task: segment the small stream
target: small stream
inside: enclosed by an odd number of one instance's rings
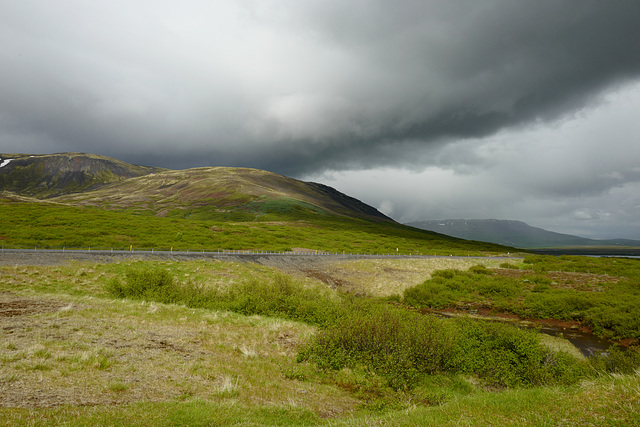
[[[553,336],[559,336],[565,338],[575,346],[585,357],[589,357],[595,355],[597,352],[607,350],[611,345],[611,343],[596,336],[576,330],[559,327],[549,326],[545,325],[541,327],[537,326],[534,327],[542,333]]]

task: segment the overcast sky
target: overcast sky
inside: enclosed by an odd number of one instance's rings
[[[640,0],[206,0],[0,0],[0,153],[42,153],[80,151],[111,156],[128,162],[177,169],[209,165],[253,167],[327,184],[376,207],[400,222],[425,219],[472,218],[518,219],[545,229],[596,238],[622,237],[640,239]]]

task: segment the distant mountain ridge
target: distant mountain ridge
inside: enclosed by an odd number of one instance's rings
[[[493,243],[525,249],[549,248],[586,247],[600,247],[604,246],[613,247],[625,246],[630,247],[640,247],[640,241],[625,239],[598,240],[585,238],[572,235],[553,232],[531,226],[521,221],[489,219],[448,219],[444,220],[415,221],[404,224],[418,228],[468,240],[473,240]]]

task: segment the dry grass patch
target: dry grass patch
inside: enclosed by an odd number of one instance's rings
[[[256,316],[246,317],[230,313],[188,309],[180,306],[118,300],[109,301],[87,297],[78,298],[56,297],[55,310],[0,318],[0,407],[45,407],[63,405],[95,405],[169,401],[190,398],[212,401],[231,399],[246,405],[281,405],[293,402],[320,414],[340,407],[340,412],[351,411],[358,402],[333,387],[321,384],[300,385],[296,379],[286,379],[285,368],[295,364],[296,342],[313,333],[314,329],[302,324]],[[314,392],[300,393],[301,388]]]
[[[425,259],[366,259],[334,263],[331,268],[331,274],[335,280],[340,280],[351,283],[361,292],[374,296],[385,297],[403,293],[405,289],[419,284],[430,278],[432,273],[437,270],[450,269],[466,270],[474,265],[481,264],[487,267],[497,267],[500,261],[489,259],[477,259],[471,258],[467,259],[453,258],[427,258]]]
[[[214,260],[175,261],[171,260],[135,260],[98,264],[81,261],[55,266],[0,266],[0,291],[24,294],[31,294],[35,293],[85,295],[108,297],[105,286],[113,278],[123,278],[127,270],[152,266],[168,270],[180,282],[194,282],[206,287],[225,289],[234,283],[245,282],[256,277],[271,278],[277,274],[277,270],[270,267],[248,263]]]

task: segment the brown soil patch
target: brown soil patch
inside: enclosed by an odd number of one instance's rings
[[[68,305],[62,302],[40,299],[19,297],[8,293],[0,293],[0,318],[7,317],[24,316],[57,311]]]
[[[455,316],[470,316],[488,320],[502,321],[516,323],[524,322],[541,326],[545,326],[578,331],[592,335],[592,330],[576,321],[564,321],[556,319],[547,319],[523,318],[514,314],[505,312],[496,312],[487,307],[457,307],[455,308],[447,308],[442,310],[420,309],[421,312],[434,314],[448,317]]]
[[[334,289],[339,289],[346,292],[353,291],[359,289],[358,286],[346,280],[341,279],[333,276],[324,271],[316,269],[305,269],[301,271],[306,275],[306,276],[320,281]]]

